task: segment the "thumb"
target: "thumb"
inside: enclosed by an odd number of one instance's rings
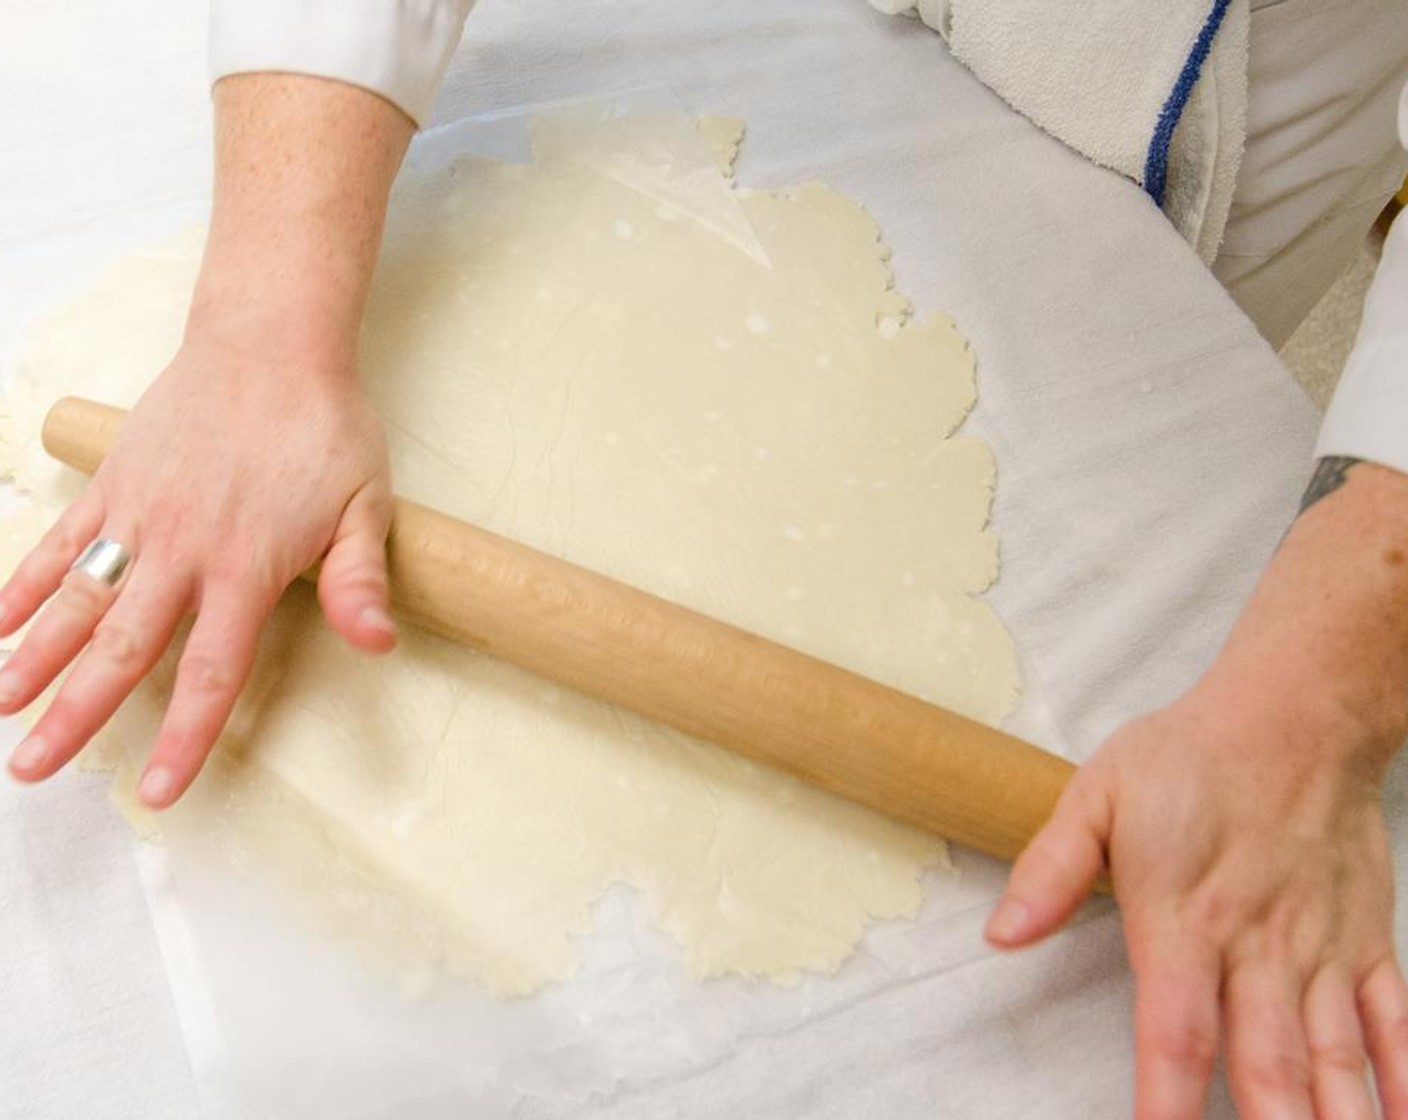
[[[1113,797],[1100,770],[1079,770],[1062,795],[1050,820],[1025,848],[1015,864],[1006,890],[985,927],[985,937],[999,948],[1019,948],[1037,941],[1058,930],[1089,895],[1106,863],[1106,850],[1113,822]]]
[[[353,647],[371,652],[388,652],[396,643],[396,626],[390,615],[385,543],[389,531],[392,507],[389,495],[378,486],[368,485],[357,492],[345,508],[320,571],[317,584],[318,599],[331,626]]]

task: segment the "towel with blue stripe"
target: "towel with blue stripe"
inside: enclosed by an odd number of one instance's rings
[[[915,15],[944,35],[954,56],[1023,115],[1082,155],[1138,183],[1207,260],[1214,253],[1227,217],[1245,135],[1248,0],[1089,0],[1085,4],[1052,0],[870,0],[881,11]]]

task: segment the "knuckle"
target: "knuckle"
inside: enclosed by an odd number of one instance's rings
[[[1167,1061],[1178,1067],[1199,1072],[1209,1070],[1216,1059],[1217,1047],[1216,1038],[1212,1030],[1200,1023],[1185,1021],[1163,1023],[1157,1030],[1154,1039],[1154,1048]]]
[[[1107,768],[1096,767],[1082,771],[1077,771],[1077,778],[1069,784],[1058,804],[1063,812],[1074,812],[1084,820],[1103,815],[1109,807],[1110,795]]]
[[[1313,1064],[1326,1070],[1347,1073],[1357,1078],[1365,1076],[1368,1071],[1367,1056],[1361,1048],[1345,1041],[1311,1043],[1311,1059]]]
[[[1381,1038],[1383,1048],[1392,1052],[1408,1055],[1408,1011],[1384,1018],[1377,1031]],[[1408,1091],[1407,1085],[1404,1091]]]
[[[192,612],[198,616],[210,616],[212,605],[221,604],[228,611],[237,610],[241,613],[265,614],[273,610],[287,585],[270,586],[245,578],[225,578],[207,575],[201,583],[199,598]],[[218,640],[227,641],[231,638],[231,625],[222,622]],[[193,651],[191,656],[209,656],[202,651],[210,647],[203,644],[201,651]]]
[[[384,565],[366,560],[357,560],[340,567],[335,573],[339,584],[384,587],[387,583],[387,575]]]
[[[100,623],[94,632],[90,647],[92,652],[120,671],[138,671],[146,662],[149,652],[149,645],[138,632],[125,624],[109,622]]]
[[[1072,877],[1071,867],[1073,860],[1069,841],[1063,836],[1057,836],[1049,829],[1038,836],[1030,845],[1022,857],[1023,871],[1027,876],[1043,882],[1055,880],[1063,883]]]
[[[69,523],[64,519],[52,526],[46,534],[42,542],[44,547],[59,553],[77,555],[89,542],[89,538],[78,531],[77,527]]]
[[[1184,916],[1186,927],[1200,931],[1215,944],[1226,945],[1233,938],[1235,931],[1243,928],[1249,915],[1256,911],[1251,901],[1238,892],[1223,886],[1211,885],[1197,892],[1185,902]]]
[[[376,595],[384,595],[389,587],[388,578],[384,568],[370,563],[357,563],[329,572],[329,588],[340,593],[358,591]]]
[[[213,598],[244,604],[249,610],[271,609],[293,577],[278,578],[271,566],[259,566],[248,557],[211,562],[205,568],[202,580],[203,593],[207,601]]]
[[[1253,1099],[1283,1097],[1290,1095],[1307,1094],[1311,1089],[1312,1075],[1308,1062],[1290,1054],[1279,1053],[1266,1056],[1251,1063],[1245,1071],[1245,1077],[1251,1090]]]
[[[246,587],[257,581],[266,565],[262,563],[257,547],[247,540],[236,539],[212,555],[190,558],[189,567],[203,569],[206,581],[234,589]]]
[[[70,573],[63,581],[63,592],[56,600],[64,609],[76,615],[87,617],[99,614],[105,610],[111,601],[112,595],[111,588],[81,573]]]
[[[198,653],[188,654],[181,659],[179,670],[179,680],[183,689],[198,697],[223,697],[234,691],[236,684],[235,674],[222,659]]]

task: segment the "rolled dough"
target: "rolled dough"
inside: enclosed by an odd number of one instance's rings
[[[986,527],[995,467],[984,443],[949,436],[974,402],[973,356],[947,317],[911,321],[875,226],[858,205],[819,183],[779,192],[733,189],[698,137],[615,121],[609,135],[586,128],[539,127],[531,165],[470,158],[436,174],[406,174],[398,187],[363,338],[364,379],[388,427],[398,492],[982,720],[996,723],[1014,703],[1017,676],[1011,640],[979,595],[997,574],[997,543]],[[614,881],[639,887],[699,978],[739,972],[784,980],[840,965],[871,921],[915,912],[921,869],[947,863],[941,842],[711,747],[416,631],[385,660],[353,654],[321,622],[309,590],[288,594],[265,639],[255,677],[205,775],[161,825],[170,838],[201,835],[231,858],[292,883],[326,921],[409,966],[434,961],[501,994],[525,994],[570,973],[595,899]],[[37,503],[6,523],[4,548],[13,563],[82,483],[38,449],[38,421],[53,398],[74,392],[129,406],[175,350],[202,243],[196,232],[122,260],[94,289],[37,325],[0,424],[6,469]],[[139,820],[129,789],[171,686],[171,659],[121,710],[88,754],[120,769],[119,801]],[[741,140],[741,122],[710,121],[705,132],[728,163]]]

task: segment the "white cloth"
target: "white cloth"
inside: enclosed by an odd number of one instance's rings
[[[211,68],[215,78],[242,72],[281,71],[335,78],[375,91],[402,109],[420,126],[428,119],[443,73],[456,46],[473,0],[211,0],[210,39]]]
[[[22,788],[0,775],[0,928],[7,946],[0,971],[0,1119],[41,1120],[62,1117],[149,1117],[153,1120],[176,1120],[197,1115],[195,1087],[188,1073],[177,1016],[128,837],[106,801],[104,784],[76,774],[39,789]],[[14,726],[0,727],[0,748],[8,754],[20,738]]]
[[[1318,456],[1340,455],[1375,461],[1408,473],[1408,223],[1401,215],[1391,228],[1366,302],[1359,335],[1323,424],[1317,446]],[[1399,130],[1401,141],[1408,149],[1408,85],[1400,95]]]
[[[1408,23],[1401,0],[1361,0],[1327,6],[1317,0],[1253,0],[1250,11],[1232,4],[1175,133],[1164,209],[1271,342],[1280,346],[1355,254],[1367,229],[1402,179],[1406,156],[1392,144],[1389,106],[1408,73]],[[1069,8],[1036,0],[870,0],[882,12],[913,12],[946,37],[956,56],[1013,106],[1082,154],[1148,187],[1150,139],[1200,28],[1211,28],[1221,6],[1204,0],[1152,5],[1136,0],[1098,6],[1073,19]],[[1326,420],[1317,453],[1369,458],[1408,471],[1408,235],[1408,225],[1399,222],[1385,249],[1356,347]]]
[[[969,430],[993,440],[1001,468],[995,524],[1003,542],[1004,574],[992,597],[1022,650],[1030,709],[1049,708],[1061,734],[1041,742],[1082,758],[1120,718],[1173,697],[1205,664],[1293,510],[1316,417],[1263,342],[1133,186],[1096,170],[1007,110],[940,51],[933,36],[900,21],[875,21],[857,0],[728,0],[694,5],[616,0],[608,18],[579,0],[520,0],[483,6],[445,81],[442,118],[652,83],[674,89],[690,109],[744,115],[751,131],[740,169],[745,184],[829,181],[870,208],[892,245],[901,288],[920,309],[952,312],[980,355],[980,402]],[[777,1120],[1081,1118],[1130,1115],[1132,993],[1114,916],[1100,908],[1081,926],[1034,953],[1000,957],[983,951],[975,912],[964,961],[788,1035],[754,1037],[729,1058],[619,1090],[580,1109],[520,1102],[515,1118],[767,1116]],[[0,788],[0,1117],[9,1120],[66,1116],[190,1120],[197,1094],[123,828],[91,779],[75,774],[41,789]],[[22,8],[24,54],[42,60],[28,69],[0,66],[0,132],[28,138],[0,168],[0,221],[22,212],[29,242],[0,261],[0,351],[15,340],[23,309],[62,298],[126,238],[149,240],[161,231],[128,229],[135,210],[203,196],[210,141],[203,85],[182,69],[200,35],[187,0],[76,1]],[[1397,765],[1387,799],[1399,876],[1408,870],[1408,765]],[[458,1101],[406,1106],[398,1117],[499,1115]],[[967,883],[995,892],[1002,869],[964,857]],[[53,64],[72,55],[84,62],[71,81],[44,84]],[[394,1036],[367,1060],[413,1062]],[[260,960],[240,958],[253,988],[268,982]],[[288,1065],[288,1082],[310,1088],[300,1066]],[[1234,1115],[1220,1091],[1209,1116]],[[320,1120],[329,1110],[265,1114]],[[93,240],[59,251],[82,227]]]
[[[1408,14],[1402,0],[1255,0],[1252,11],[1247,140],[1233,205],[1214,272],[1272,345],[1280,347],[1361,249],[1365,234],[1403,180],[1408,158],[1394,134],[1399,92],[1408,79]]]
[[[1110,0],[1078,9],[1044,0],[870,0],[879,11],[915,14],[945,37],[956,57],[1012,106],[1088,158],[1143,185],[1206,263],[1215,257],[1230,210],[1244,138],[1247,100],[1248,0]]]

